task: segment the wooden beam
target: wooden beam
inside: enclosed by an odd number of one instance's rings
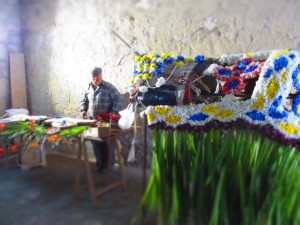
[[[26,82],[25,69],[24,54],[22,53],[10,53],[10,80],[11,94],[11,98],[12,108],[23,108],[27,109],[27,101]]]

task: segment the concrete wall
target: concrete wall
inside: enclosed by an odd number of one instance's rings
[[[20,20],[20,15],[19,0],[0,0],[0,116],[4,115],[5,109],[11,108],[10,90],[9,67],[9,52],[22,52],[22,47],[20,31],[21,31]]]

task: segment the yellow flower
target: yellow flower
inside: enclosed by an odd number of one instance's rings
[[[188,57],[183,60],[186,62],[193,62],[195,60],[192,58]]]
[[[133,84],[135,79],[133,78],[130,79],[130,84]]]
[[[174,112],[174,110],[169,108],[159,107],[155,107],[154,110],[158,115],[162,116],[168,113],[173,112]]]
[[[150,58],[151,60],[157,56],[154,54],[150,56]]]
[[[269,100],[273,99],[277,92],[279,88],[279,86],[278,82],[276,78],[273,78],[267,86],[266,95],[267,93],[268,100]]]
[[[264,95],[260,95],[259,94],[258,99],[251,107],[252,108],[259,109],[257,110],[262,110],[264,108],[265,100]]]
[[[166,59],[168,56],[168,54],[162,54],[161,57],[162,59]]]
[[[248,54],[246,55],[250,57],[256,55],[253,53],[246,53]]]
[[[220,106],[207,106],[203,108],[203,112],[210,114],[214,114],[222,107]]]
[[[143,72],[143,68],[138,68],[137,72],[138,71],[139,72]]]
[[[149,61],[150,59],[151,58],[147,55],[145,55],[142,57],[142,61]]]
[[[150,79],[152,77],[147,73],[146,72],[143,76],[143,79],[146,80]]]
[[[286,132],[291,135],[294,135],[299,133],[299,129],[294,126],[295,125],[289,124],[280,124],[280,128]]]
[[[185,64],[185,63],[181,61],[182,62],[176,62],[175,66],[176,64],[176,67],[179,67]]]
[[[235,113],[233,111],[229,110],[223,110],[219,112],[216,114],[217,117],[226,118],[232,117]]]
[[[135,59],[135,62],[141,62],[142,58],[141,56],[137,56]]]
[[[144,68],[147,67],[151,66],[149,65],[151,64],[147,63],[145,65],[144,63]]]
[[[275,59],[276,58],[284,54],[286,54],[290,53],[290,49],[285,49],[287,50],[284,50],[280,52],[274,54]]]
[[[156,120],[158,118],[153,114],[147,114],[147,118],[149,122],[152,122]]]
[[[144,77],[140,74],[136,76],[139,78],[140,78]]]
[[[169,57],[176,55],[175,54],[171,52],[166,55]]]
[[[171,115],[165,118],[166,123],[167,122],[173,124],[178,122],[182,120],[182,117],[177,116],[173,115]]]
[[[156,68],[158,66],[154,63],[152,63],[151,65],[150,63],[150,68]]]
[[[297,113],[300,114],[300,103],[297,107]]]
[[[286,82],[286,77],[288,73],[288,71],[284,71],[286,72],[283,72],[281,79],[281,82],[284,83]]]
[[[31,142],[29,145],[29,147],[36,148],[34,147],[39,147],[40,145],[40,143],[36,142]]]

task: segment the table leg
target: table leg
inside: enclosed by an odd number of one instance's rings
[[[75,188],[76,196],[78,197],[81,190],[81,179],[82,175],[81,174],[82,158],[82,143],[80,142],[79,141],[78,146],[77,161],[77,165],[75,177]]]
[[[115,147],[116,145],[117,155],[119,163],[120,172],[122,177],[122,180],[125,190],[127,190],[127,175],[124,167],[124,163],[123,158],[121,154],[121,146],[120,141],[116,138],[113,139],[113,140]]]
[[[83,141],[83,150],[84,162],[87,175],[87,179],[90,191],[93,204],[96,205],[96,197],[97,199],[96,193],[94,181],[91,169],[90,163],[88,157],[86,145],[86,143],[87,142]]]

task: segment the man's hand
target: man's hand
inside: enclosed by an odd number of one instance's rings
[[[82,111],[81,114],[82,112],[82,117],[83,119],[87,119],[87,111]]]

